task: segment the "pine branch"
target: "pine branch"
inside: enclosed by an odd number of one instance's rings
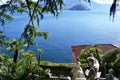
[[[110,8],[110,14],[109,14],[111,18],[112,15],[113,18],[113,22],[114,20],[115,15],[116,11],[116,7],[117,3],[118,0],[114,0]]]

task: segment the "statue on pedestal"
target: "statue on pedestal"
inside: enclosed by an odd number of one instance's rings
[[[72,74],[72,80],[75,80],[77,78],[85,78],[82,68],[80,66],[81,63],[78,61],[77,61],[75,66],[73,68],[71,72]]]
[[[96,80],[98,76],[98,74],[97,74],[99,70],[99,65],[100,67],[98,60],[94,57],[88,57],[87,59],[89,63],[90,69],[89,67],[89,71],[88,68],[85,72],[87,80]],[[99,74],[99,76],[100,76],[100,75]]]

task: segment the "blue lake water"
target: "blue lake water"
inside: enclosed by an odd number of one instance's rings
[[[120,45],[120,15],[118,11],[115,18],[115,21],[113,22],[109,20],[109,11],[100,11],[96,10],[90,11],[70,11],[64,10],[57,19],[49,14],[47,16],[46,14],[43,20],[41,21],[40,26],[40,30],[50,32],[51,34],[48,40],[45,40],[41,38],[36,39],[36,41],[40,47],[44,50],[44,53],[42,55],[42,60],[48,60],[52,62],[65,62],[63,63],[71,62],[72,60],[72,51],[71,46],[77,45],[92,44],[110,44]],[[27,22],[27,18],[29,18],[25,15],[21,16],[20,14],[16,14],[15,17],[15,21],[6,25],[6,34],[10,36],[11,37],[19,37],[20,35],[23,31],[24,27]],[[36,51],[36,47],[31,48]]]

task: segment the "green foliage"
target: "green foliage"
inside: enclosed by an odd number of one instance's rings
[[[71,68],[76,64],[72,63],[54,63],[47,61],[41,61],[41,64],[39,65],[46,66],[59,67],[66,67]]]
[[[21,0],[9,0],[11,1],[7,1],[7,3],[2,5],[0,5],[0,23],[3,25],[5,25],[6,20],[11,21],[14,19],[11,15],[9,15],[17,12],[18,13],[26,12],[26,9],[28,9],[22,6],[24,6],[24,2]],[[21,4],[21,6],[20,6],[16,4]],[[10,14],[9,14],[9,13],[10,13]]]
[[[5,40],[8,39],[1,30],[0,33],[0,45],[1,49],[2,47],[5,43]]]
[[[39,80],[44,77],[45,73],[46,75],[46,70],[43,70],[37,63],[36,56],[35,58],[34,52],[30,51],[28,52],[26,52],[22,53],[21,57],[21,61],[20,59],[15,65],[14,63],[11,58],[10,60],[5,54],[1,54],[0,57],[1,61],[2,60],[0,68],[0,80],[32,80],[30,79],[35,80],[39,79]]]
[[[104,61],[106,64],[106,68],[109,70],[111,67],[114,71],[115,76],[116,75],[120,74],[119,71],[120,73],[120,62],[119,64],[120,60],[120,49],[118,48],[111,50],[109,52],[108,51],[104,57]]]
[[[38,65],[37,60],[34,54],[34,52],[30,51],[26,52],[23,52],[21,55],[21,59],[15,64],[12,59],[7,57],[7,55],[3,54],[0,55],[0,59],[3,60],[0,62],[2,62],[0,66],[0,80],[41,80],[45,79],[45,75],[46,75],[48,71],[46,68],[46,70],[41,68],[40,66],[48,66],[52,68],[53,69],[55,68],[56,70],[56,67],[70,69],[75,65],[71,63],[54,63],[43,61],[42,60],[41,65]]]
[[[112,64],[113,70],[114,68],[114,72],[117,76],[118,75],[120,74],[120,54],[117,54],[117,56],[113,63]]]
[[[80,54],[80,58],[85,57],[85,55],[88,57],[93,55],[93,56],[97,58],[97,53],[98,52],[100,57],[102,57],[103,56],[102,51],[101,49],[97,48],[92,48],[88,49],[83,49]],[[97,50],[97,52],[95,51]]]
[[[119,74],[120,74],[119,71],[120,73],[119,69],[120,70],[119,66],[120,68],[119,61],[120,49],[118,48],[111,50],[105,53],[105,55],[103,57],[103,62],[104,66],[106,69],[106,73],[110,72],[109,71],[109,69],[113,69],[114,70],[114,74],[115,76]]]
[[[80,62],[83,63],[87,63],[87,59],[89,56],[93,56],[97,59],[102,62],[103,60],[102,61],[103,54],[102,50],[98,48],[94,47],[96,48],[92,47],[94,48],[87,49],[83,49],[80,54]]]
[[[24,45],[28,44],[27,45],[27,47],[29,47],[33,45],[34,43],[35,45],[35,43],[34,39],[38,36],[39,37],[44,37],[42,38],[47,39],[49,35],[49,33],[47,32],[42,32],[39,30],[40,26],[39,23],[40,25],[40,20],[44,18],[44,14],[46,13],[50,13],[54,15],[54,16],[58,16],[59,13],[62,8],[63,4],[63,0],[38,0],[35,2],[34,2],[31,0],[10,0],[8,1],[4,4],[0,5],[0,19],[1,25],[4,25],[6,20],[10,21],[14,20],[13,19],[12,15],[14,15],[14,13],[27,13],[29,18],[28,22],[25,27],[23,34],[21,34],[21,36],[19,40],[17,40],[15,39],[9,42],[5,42],[3,39],[4,35],[3,37],[2,33],[0,33],[0,40],[1,46],[4,45],[8,46],[7,47],[7,50],[10,51],[14,52],[13,62],[14,61],[16,63],[18,59],[18,57],[20,53],[20,51],[24,51]]]
[[[0,54],[0,59],[3,61],[0,61],[0,80],[38,80],[43,79],[47,71],[42,69],[39,65],[34,53],[34,52],[31,51],[25,52],[25,46],[27,43],[27,47],[29,47],[36,43],[35,42],[34,39],[37,37],[42,37],[45,39],[47,39],[49,35],[49,33],[47,32],[43,32],[39,30],[40,26],[40,20],[44,18],[44,14],[49,13],[50,13],[57,17],[61,10],[63,5],[63,0],[37,0],[37,2],[33,2],[32,0],[8,0],[7,3],[0,5],[0,23],[2,26],[6,24],[6,22],[10,21],[11,22],[14,18],[11,16],[15,13],[27,13],[29,18],[28,23],[27,22],[22,35],[21,33],[20,39],[6,40],[7,37],[0,30],[0,47],[4,46],[7,48],[5,49],[14,53],[14,54],[13,58],[9,58],[9,57],[3,54]],[[43,51],[40,49],[38,49],[38,52],[41,54]],[[40,63],[40,58],[39,61]]]
[[[86,63],[87,63],[86,59],[84,58],[80,60],[80,62],[85,64]]]
[[[22,38],[23,36],[25,41],[28,45],[28,47],[29,47],[35,43],[34,38],[38,37],[36,36],[43,37],[45,39],[47,39],[49,35],[49,33],[47,32],[42,32],[38,31],[39,29],[32,25],[26,25],[25,30],[24,28],[24,33],[22,34]]]
[[[40,54],[44,52],[43,50],[39,48],[38,51]]]
[[[24,36],[26,43],[27,41],[28,47],[33,44],[34,40],[35,37],[38,36],[44,37],[46,40],[48,36],[48,33],[44,32],[37,31],[35,27],[35,20],[37,23],[38,28],[39,26],[40,19],[43,19],[44,15],[42,14],[46,13],[50,13],[49,12],[55,16],[58,16],[59,12],[59,9],[62,9],[63,3],[63,1],[61,0],[56,0],[58,1],[54,0],[50,1],[52,0],[42,0],[44,1],[39,0],[36,2],[34,2],[30,0],[26,0],[24,1],[28,4],[26,4],[28,9],[29,17],[29,21],[27,25],[23,34],[23,38]],[[45,3],[43,4],[40,3]]]
[[[49,61],[43,61],[42,60],[41,65],[51,65],[51,62]]]
[[[82,50],[80,54],[80,57],[81,67],[85,68],[89,66],[87,59],[89,56],[94,55],[94,58],[95,56],[98,61],[99,61],[100,65],[100,70],[103,74],[101,75],[106,75],[104,74],[109,73],[109,69],[113,69],[114,71],[114,75],[116,76],[120,76],[117,74],[120,74],[120,49],[118,48],[111,50],[103,54],[103,53],[99,48],[93,47],[94,48],[86,49]]]
[[[42,37],[46,39],[48,38],[48,34],[50,34],[46,32],[42,32],[38,29],[40,26],[40,20],[44,18],[44,14],[46,13],[50,13],[54,15],[54,16],[58,16],[58,13],[59,15],[61,9],[62,9],[63,4],[63,0],[38,0],[35,2],[34,2],[31,0],[8,0],[6,4],[0,5],[0,21],[1,25],[4,25],[6,20],[10,21],[14,20],[13,19],[12,15],[14,15],[14,13],[27,13],[29,17],[28,23],[26,25],[23,33],[21,38],[26,42],[27,45],[28,43],[28,47],[29,47],[35,43],[34,41],[34,37],[35,38],[38,36]],[[36,24],[37,22],[37,26]],[[8,14],[9,13],[11,14]]]
[[[20,52],[21,51],[23,50],[22,46],[23,47],[25,43],[26,42],[22,41],[16,39],[13,39],[12,41],[4,43],[7,45],[7,50],[10,51],[15,51],[17,48]]]
[[[120,49],[118,48],[111,50],[106,53],[104,57],[105,62],[108,64],[112,62],[115,62],[113,61],[117,58],[117,54],[120,54]]]

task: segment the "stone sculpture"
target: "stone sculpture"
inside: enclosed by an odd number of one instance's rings
[[[90,65],[89,71],[88,68],[85,72],[87,80],[96,80],[98,75],[97,74],[99,70],[99,64],[98,60],[94,57],[88,57],[87,59],[89,63],[89,67]]]
[[[75,66],[73,68],[71,72],[72,74],[72,80],[75,80],[77,78],[85,78],[82,68],[80,67],[80,63],[81,62],[77,61]]]

